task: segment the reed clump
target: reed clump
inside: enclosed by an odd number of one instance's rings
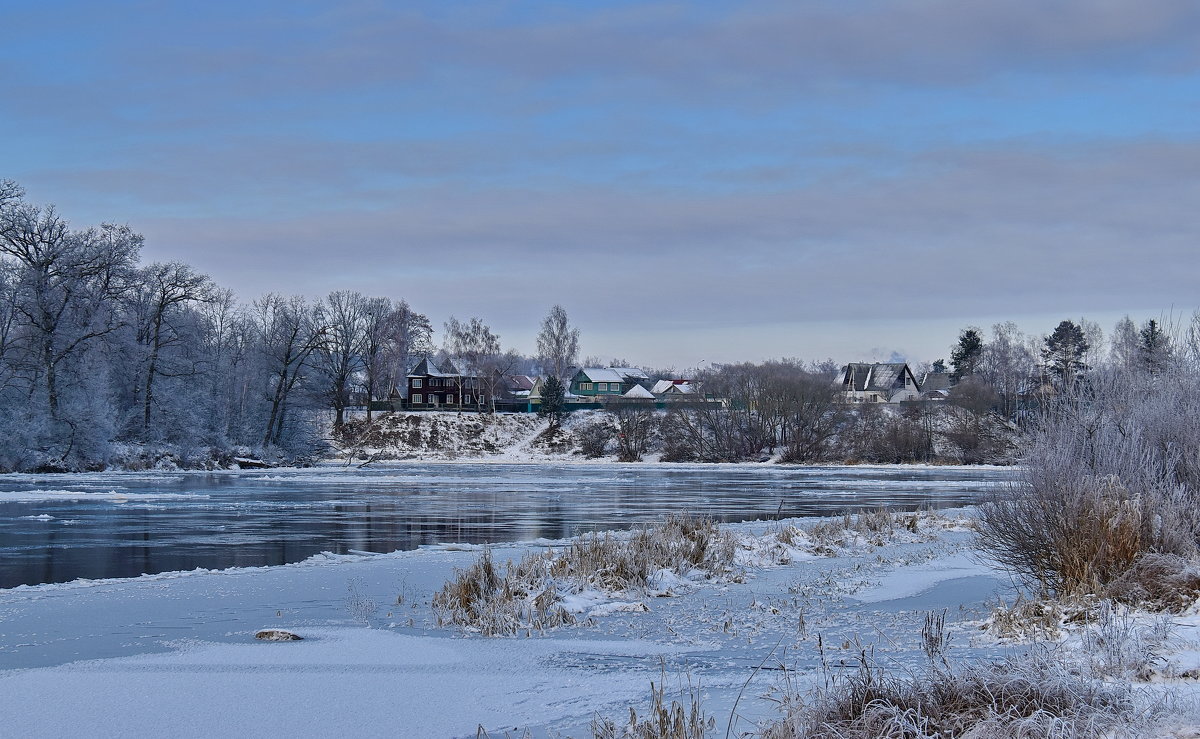
[[[564,596],[592,589],[611,594],[648,588],[659,574],[665,572],[680,578],[721,579],[735,574],[736,540],[711,519],[686,515],[672,515],[656,526],[641,528],[628,534],[596,533],[576,538],[565,549],[530,553],[515,563],[510,561],[502,569],[494,563],[491,552],[486,550],[477,562],[460,571],[434,596],[433,607],[440,625],[453,625],[490,636],[509,635],[576,623],[575,616],[562,605]]]

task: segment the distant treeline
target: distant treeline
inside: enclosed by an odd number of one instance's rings
[[[126,226],[107,225],[75,230],[52,208],[29,204],[17,184],[0,180],[0,470],[75,470],[100,468],[117,460],[126,465],[152,464],[166,455],[172,462],[195,467],[228,462],[236,454],[294,460],[323,451],[317,410],[345,407],[357,392],[374,393],[402,384],[411,355],[429,350],[430,321],[401,300],[336,291],[320,302],[268,293],[247,306],[187,265],[178,263],[139,264],[142,237]]]
[[[76,470],[166,463],[195,467],[228,464],[236,455],[295,462],[324,453],[328,421],[341,426],[346,408],[384,398],[405,385],[405,375],[416,359],[436,352],[430,320],[402,299],[339,290],[318,301],[269,293],[246,305],[185,263],[140,263],[141,236],[125,225],[74,229],[52,208],[30,204],[18,184],[0,179],[0,470]],[[950,405],[967,413],[921,410],[847,412],[831,379],[838,365],[792,361],[722,365],[691,374],[699,390],[696,402],[678,403],[660,427],[630,426],[619,432],[623,457],[638,456],[642,438],[657,437],[668,460],[738,461],[776,454],[794,462],[852,458],[868,461],[913,461],[944,457],[947,440],[957,449],[950,458],[982,462],[1008,456],[1007,441],[992,441],[997,423],[1019,426],[1051,397],[1072,393],[1102,371],[1152,376],[1192,371],[1199,353],[1200,321],[1178,326],[1151,321],[1139,327],[1126,318],[1107,343],[1095,323],[1064,321],[1044,339],[1022,336],[1013,323],[996,325],[989,341],[974,327],[965,328],[949,356],[957,384],[949,391]],[[440,353],[471,374],[487,378],[540,371],[562,377],[578,362],[579,334],[556,305],[542,324],[536,359],[501,349],[500,340],[480,318],[447,321]],[[620,424],[638,423],[635,408],[614,405]],[[676,377],[675,371],[650,371],[651,378]],[[915,368],[917,377],[944,364]],[[628,359],[613,359],[607,364],[630,366]],[[604,364],[589,356],[583,366]]]

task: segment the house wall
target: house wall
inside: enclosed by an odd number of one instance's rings
[[[473,378],[433,377],[427,375],[419,378],[412,377],[408,378],[408,396],[410,407],[429,407],[442,406],[457,407],[474,407],[487,401],[480,393],[477,381]],[[470,401],[464,402],[464,396],[470,396]]]

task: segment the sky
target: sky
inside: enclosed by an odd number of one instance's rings
[[[681,369],[710,363],[783,357],[845,361],[944,358],[962,326],[1013,320],[1032,335],[1049,333],[1060,320],[1085,316],[1108,328],[1126,312],[1138,320],[1193,311],[1200,279],[1200,5],[1192,0],[848,0],[477,2],[284,1],[126,2],[0,2],[0,177],[19,181],[31,202],[55,204],[74,226],[126,222],[145,236],[144,261],[186,261],[248,301],[268,292],[317,296],[339,289],[404,299],[434,322],[479,316],[516,350],[531,353],[540,320],[559,303],[581,330],[584,354]]]

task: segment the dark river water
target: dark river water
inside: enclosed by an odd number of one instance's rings
[[[724,521],[831,514],[882,506],[905,510],[975,504],[1012,472],[995,468],[557,465],[432,463],[364,470],[340,468],[207,473],[104,473],[81,475],[0,475],[0,588],[87,578],[129,577],[167,571],[285,564],[300,561],[318,553],[387,552],[446,542],[482,543],[563,538],[594,530],[617,529],[658,520],[671,511],[702,514]]]

